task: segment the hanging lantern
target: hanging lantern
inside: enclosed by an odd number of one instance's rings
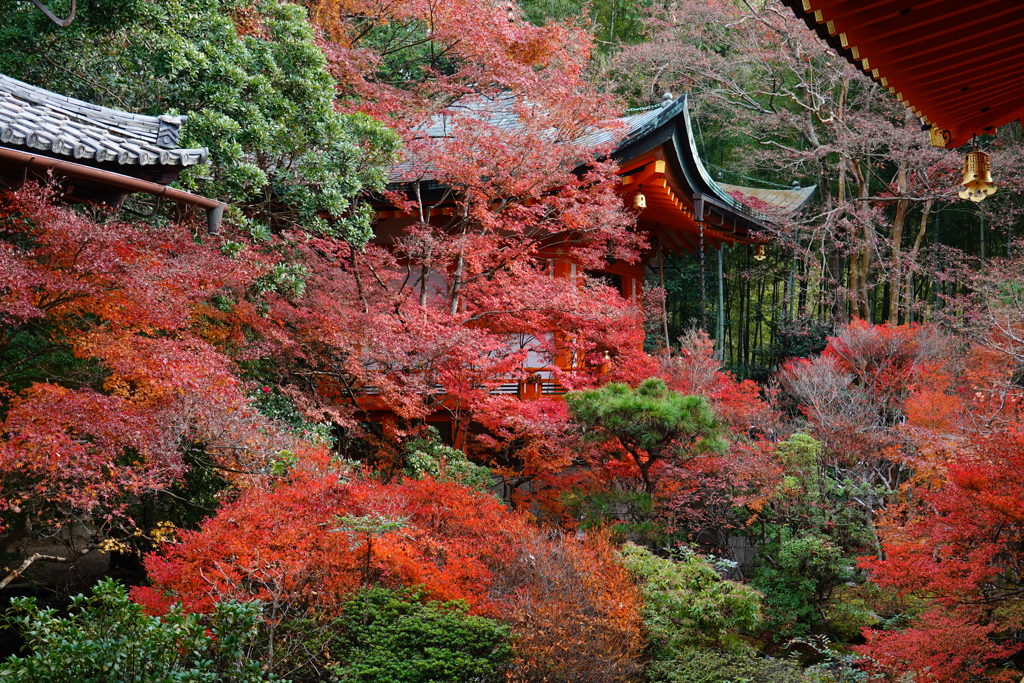
[[[979,202],[994,193],[997,189],[992,180],[989,155],[976,149],[966,155],[962,184],[966,188],[959,192],[960,199],[969,199],[975,202]]]
[[[642,192],[642,187],[633,198],[633,207],[636,209],[642,209],[646,208],[647,204],[645,195]]]
[[[753,257],[756,261],[762,261],[766,259],[766,249],[764,243],[760,244],[757,244],[755,250]]]

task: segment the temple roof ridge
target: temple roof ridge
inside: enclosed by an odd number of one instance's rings
[[[186,167],[205,162],[209,153],[206,148],[177,148],[181,126],[187,117],[170,115],[152,116],[127,112],[90,103],[34,86],[0,73],[0,144],[15,148],[37,151],[82,163],[106,163],[122,166],[153,166]]]
[[[756,222],[764,224],[780,214],[792,214],[804,206],[814,194],[818,186],[794,187],[785,191],[752,186],[729,185],[716,181],[708,168],[698,147],[689,107],[690,93],[684,93],[677,98],[664,100],[657,106],[648,111],[621,118],[630,130],[613,153],[618,158],[637,157],[654,146],[667,145],[674,151],[673,157],[680,173],[686,178],[693,193],[724,207],[728,207],[741,214],[745,214]]]

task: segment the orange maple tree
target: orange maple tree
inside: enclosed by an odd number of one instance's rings
[[[160,614],[179,600],[190,610],[209,611],[218,600],[258,598],[275,607],[271,618],[335,614],[358,587],[368,585],[419,586],[431,600],[465,600],[472,612],[509,621],[515,627],[522,677],[532,680],[533,672],[549,676],[585,668],[597,671],[606,666],[616,680],[637,669],[642,647],[638,593],[605,538],[572,539],[540,530],[490,497],[457,484],[424,479],[384,483],[366,479],[348,481],[337,473],[295,471],[290,480],[271,489],[252,490],[223,508],[197,531],[181,533],[180,541],[145,559],[151,586],[133,588],[133,596],[150,610]]]

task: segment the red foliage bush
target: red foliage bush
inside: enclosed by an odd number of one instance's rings
[[[475,613],[509,621],[517,634],[518,670],[524,680],[570,680],[581,669],[597,671],[606,666],[610,680],[627,680],[636,670],[642,648],[638,594],[604,538],[578,540],[545,533],[492,498],[455,484],[424,479],[385,484],[373,480],[345,481],[335,474],[300,474],[270,490],[252,490],[224,508],[197,531],[181,533],[181,542],[145,559],[152,586],[135,588],[132,595],[152,612],[161,613],[179,599],[191,610],[209,611],[217,600],[259,598],[271,606],[271,618],[314,612],[330,615],[361,585],[420,586],[431,600],[464,600]],[[380,533],[345,530],[346,518],[368,520],[370,526],[394,521],[397,527]]]
[[[913,490],[912,503],[889,511],[881,527],[884,557],[862,558],[861,565],[869,570],[873,580],[923,602],[927,609],[903,631],[867,631],[868,644],[859,649],[873,667],[894,676],[913,671],[924,680],[947,681],[969,680],[1024,647],[1018,635],[1024,624],[1020,608],[1024,582],[1024,487],[1020,474],[1024,469],[1024,428],[1018,426],[976,439],[972,448],[964,444],[939,467],[939,481],[922,483]]]

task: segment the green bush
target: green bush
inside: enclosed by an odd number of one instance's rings
[[[762,657],[750,649],[733,652],[691,647],[678,650],[673,658],[658,660],[652,663],[648,671],[648,680],[669,683],[808,683],[817,679],[806,676],[797,663],[787,660]]]
[[[763,592],[766,606],[766,623],[773,638],[777,640],[806,634],[822,623],[822,609],[834,587],[853,578],[854,574],[851,561],[837,545],[825,537],[809,534],[799,535],[787,527],[778,527],[776,540],[760,547],[761,563],[754,571],[751,585]]]
[[[622,550],[623,562],[640,584],[643,606],[642,615],[649,644],[650,663],[647,672],[648,680],[673,683],[798,683],[819,680],[804,673],[796,662],[763,657],[743,637],[761,625],[761,595],[750,586],[723,579],[715,561],[685,550],[675,552],[675,558],[659,557],[646,549],[627,543]]]
[[[428,476],[440,481],[449,481],[457,483],[487,494],[494,485],[495,477],[489,468],[475,464],[469,460],[463,451],[443,444],[440,440],[437,431],[431,428],[426,438],[412,440],[405,444],[404,463],[404,475],[416,479],[421,479]]]
[[[29,655],[10,657],[0,665],[0,680],[24,683],[86,683],[104,681],[227,681],[242,682],[272,680],[262,673],[259,663],[248,658],[247,653],[255,636],[260,610],[260,603],[220,603],[212,615],[185,614],[178,606],[163,617],[145,616],[141,607],[130,599],[125,588],[111,578],[97,583],[90,596],[80,595],[73,597],[67,615],[61,617],[55,609],[39,608],[33,598],[14,598],[7,620],[9,625],[18,629],[25,640]]]
[[[330,643],[331,656],[342,663],[331,667],[336,676],[345,681],[412,683],[460,681],[495,681],[504,679],[503,672],[510,657],[509,627],[494,620],[468,614],[464,604],[457,602],[444,603],[424,601],[422,594],[414,590],[394,590],[376,587],[361,591],[345,604],[343,615],[332,624],[337,633]]]
[[[622,548],[623,563],[640,583],[643,602],[642,615],[654,658],[674,658],[679,651],[695,645],[720,646],[733,634],[752,631],[760,622],[760,595],[750,587],[723,579],[710,562],[691,552],[679,553],[679,559],[662,558],[639,546],[627,544]]]
[[[880,616],[874,612],[867,599],[862,594],[878,590],[874,583],[850,587],[843,586],[834,591],[824,609],[826,625],[829,632],[839,643],[850,643],[860,638],[862,628],[878,626],[882,620]]]

